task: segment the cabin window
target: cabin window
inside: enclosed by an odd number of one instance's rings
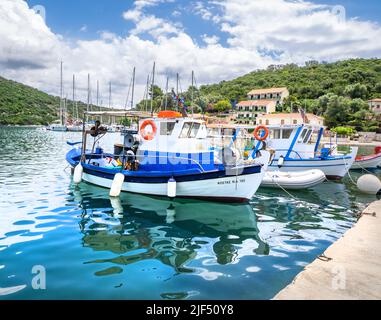
[[[160,135],[171,135],[174,129],[176,123],[174,122],[162,122],[160,125]]]
[[[266,125],[269,125],[269,120],[266,120]]]
[[[293,120],[293,124],[297,124],[297,120]]]
[[[183,127],[179,136],[179,138],[195,138],[197,134],[200,127],[200,125],[199,123],[187,122],[185,123],[184,123]]]
[[[190,130],[189,137],[190,138],[194,138],[196,137],[198,132],[200,128],[200,123],[193,123],[193,124]]]
[[[284,129],[282,133],[282,138],[285,139],[289,139],[293,131],[292,129]]]
[[[282,119],[281,121],[281,125],[284,125],[285,121],[285,120]]]
[[[301,143],[302,143],[305,137],[307,132],[308,132],[308,129],[304,129],[299,137],[298,142]]]
[[[269,136],[273,139],[281,139],[281,130],[277,129],[274,129],[270,131],[271,135]]]
[[[309,130],[305,137],[303,141],[303,143],[308,143],[309,139],[310,141],[310,135],[311,137],[312,130]]]
[[[179,138],[187,138],[188,136],[189,131],[191,127],[192,123],[187,122],[185,123],[184,124],[180,134]]]

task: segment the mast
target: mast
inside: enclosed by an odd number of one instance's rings
[[[145,111],[147,112],[148,103],[149,87],[149,83],[150,77],[148,74],[147,79],[146,89],[145,98]]]
[[[152,90],[151,95],[151,116],[153,116],[153,103],[154,93],[154,89],[155,73],[155,69],[156,65],[154,61],[153,70],[152,75],[153,73],[152,79],[151,92]]]
[[[89,111],[90,107],[90,74],[88,74],[88,83],[87,98],[87,107],[86,111],[89,112],[90,110]],[[87,114],[86,118],[86,122],[88,122],[88,120],[89,116]]]
[[[194,72],[192,69],[192,79],[191,94],[191,106],[192,118],[194,114],[193,113],[193,107],[194,91]]]
[[[97,88],[96,103],[97,107],[99,107],[99,80],[97,80]]]
[[[168,98],[167,100],[168,93],[169,77],[167,77],[166,83],[165,98],[165,110],[167,110],[167,102]]]
[[[110,80],[109,85],[109,107],[111,110],[111,105],[112,91],[112,84]]]
[[[133,109],[134,103],[134,98],[135,82],[135,77],[136,67],[134,67],[133,71],[132,86],[132,94],[131,105],[131,109]]]
[[[73,119],[74,117],[77,121],[78,119],[78,117],[76,113],[76,109],[75,96],[75,76],[73,73],[72,93],[72,99],[73,111],[72,115],[73,113]]]
[[[178,102],[179,98],[178,100],[179,96],[179,75],[177,72],[176,79],[176,97],[177,95],[176,100],[176,111],[178,111],[179,105],[179,100]]]
[[[63,62],[61,59],[60,72],[60,124],[62,127],[63,123]]]

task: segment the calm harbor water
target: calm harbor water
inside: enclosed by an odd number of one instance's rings
[[[280,190],[260,190],[249,204],[234,205],[188,200],[176,200],[172,202],[166,199],[124,194],[117,200],[110,200],[108,190],[86,184],[74,187],[64,154],[70,149],[65,140],[79,140],[80,133],[66,133],[44,132],[37,129],[0,127],[1,156],[0,173],[0,299],[269,299],[290,283],[295,276],[347,230],[356,220],[355,215],[376,197],[361,195],[347,177],[343,183],[328,182],[310,190],[294,192],[292,198]],[[34,290],[32,283],[34,275],[31,270],[36,266],[42,266],[46,271],[46,290]],[[354,173],[355,180],[360,173]]]

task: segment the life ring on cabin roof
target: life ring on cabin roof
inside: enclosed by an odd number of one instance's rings
[[[269,131],[267,127],[265,126],[257,126],[255,129],[253,134],[256,140],[261,141],[262,141],[266,140],[269,135]],[[263,136],[258,133],[263,130],[265,132]]]
[[[156,134],[157,130],[156,124],[151,120],[145,120],[142,124],[139,131],[140,135],[142,136],[144,140],[149,140],[147,141],[153,140]],[[147,134],[145,130],[147,126],[151,126],[152,130],[152,132]]]

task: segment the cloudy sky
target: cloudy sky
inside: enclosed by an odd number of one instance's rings
[[[91,74],[92,98],[95,103],[96,80],[99,80],[103,104],[108,105],[107,83],[111,81],[113,89],[112,102],[113,106],[124,106],[133,69],[136,65],[137,79],[136,99],[140,100],[143,96],[146,80],[155,60],[157,65],[157,84],[164,87],[166,77],[170,76],[170,87],[174,86],[176,72],[180,73],[182,89],[186,88],[191,82],[191,70],[195,70],[197,84],[213,83],[234,78],[259,68],[264,68],[270,64],[295,63],[301,64],[307,60],[332,61],[355,57],[381,57],[381,2],[377,0],[309,0],[211,0],[207,1],[179,0],[64,0],[0,0],[0,75],[38,88],[49,93],[59,95],[59,62],[64,61],[64,85],[65,95],[71,96],[71,76],[76,73],[79,99],[86,100],[87,73]]]

